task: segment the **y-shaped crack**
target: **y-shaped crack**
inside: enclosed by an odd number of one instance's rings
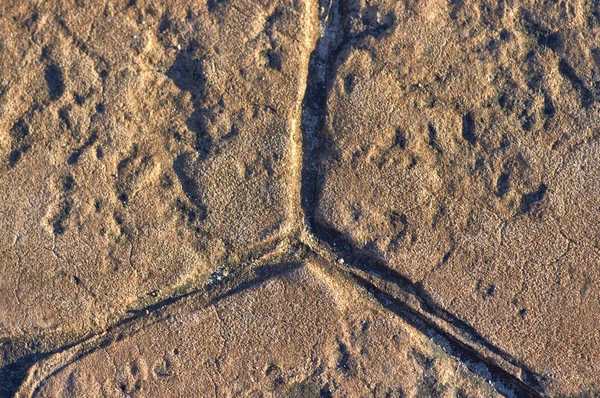
[[[343,53],[363,37],[348,37],[344,32],[344,23],[349,16],[343,0],[312,0],[308,4],[305,38],[312,51],[299,85],[298,104],[290,116],[291,143],[290,186],[290,218],[288,234],[247,251],[245,265],[237,267],[230,275],[217,275],[205,286],[194,283],[164,299],[132,312],[106,329],[34,358],[40,361],[30,372],[19,392],[19,396],[34,396],[48,379],[69,365],[96,351],[134,334],[147,327],[170,317],[192,299],[199,303],[191,307],[205,306],[295,269],[301,261],[308,261],[329,273],[338,274],[368,293],[384,307],[401,318],[475,373],[485,378],[503,395],[523,397],[540,397],[542,393],[534,374],[527,366],[487,340],[470,325],[435,303],[420,284],[413,283],[378,260],[357,248],[340,232],[318,223],[315,216],[322,178],[319,167],[321,157],[326,158],[327,141],[324,131],[328,95]],[[364,31],[363,35],[378,35],[390,26]],[[278,261],[282,266],[273,266]]]

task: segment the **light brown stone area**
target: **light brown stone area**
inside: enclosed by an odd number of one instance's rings
[[[41,2],[8,0],[0,2],[0,396],[37,397],[165,396],[408,397],[583,397],[599,395],[600,300],[599,271],[600,146],[598,142],[600,85],[600,5],[597,1],[473,0],[197,0],[54,0]]]
[[[104,349],[99,350],[61,369],[39,385],[35,396],[43,397],[64,396],[98,396],[119,397],[124,395],[147,396],[270,396],[291,397],[346,396],[489,397],[497,396],[485,381],[470,374],[464,366],[448,357],[443,351],[432,347],[429,341],[390,313],[375,307],[309,265],[301,265],[297,269],[283,276],[224,298],[207,307],[176,312],[166,321],[157,323]]]
[[[241,4],[237,7],[180,1],[162,5],[151,2],[50,1],[41,3],[12,1],[1,5],[0,86],[0,265],[1,269],[0,336],[76,325],[89,330],[103,326],[113,312],[128,308],[140,299],[168,296],[174,287],[184,286],[199,277],[205,278],[218,266],[286,231],[290,191],[286,177],[291,159],[294,119],[298,117],[308,53],[307,35],[312,35],[307,4],[271,1]]]
[[[326,132],[331,154],[319,163],[325,169],[316,218],[320,224],[341,232],[355,247],[385,261],[387,265],[418,284],[442,306],[470,324],[487,339],[530,367],[547,392],[578,392],[600,381],[598,363],[594,358],[600,344],[597,219],[599,202],[598,179],[598,42],[600,23],[596,7],[587,2],[431,2],[376,2],[365,8],[360,2],[348,5],[340,51],[327,102]]]

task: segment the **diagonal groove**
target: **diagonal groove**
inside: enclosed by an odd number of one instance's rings
[[[479,351],[429,320],[421,313],[374,284],[365,277],[349,270],[344,270],[309,247],[305,247],[308,256],[315,263],[329,272],[342,273],[347,279],[361,287],[382,306],[401,318],[410,325],[422,333],[435,343],[439,345],[448,353],[459,360],[473,373],[490,381],[497,391],[506,395],[515,394],[519,397],[540,397],[539,393],[532,387],[522,382],[519,378],[488,359]]]
[[[35,389],[31,384],[42,385],[39,379],[31,380],[34,375],[28,374],[34,365],[49,359],[55,355],[65,353],[71,350],[75,350],[79,353],[72,356],[72,363],[101,348],[105,347],[118,340],[115,336],[123,335],[122,331],[135,325],[139,325],[140,330],[156,322],[173,306],[188,298],[206,294],[213,299],[234,289],[244,290],[277,275],[279,271],[273,267],[263,271],[258,271],[263,263],[277,257],[289,246],[289,236],[274,237],[249,249],[239,257],[229,263],[236,263],[235,272],[213,284],[210,278],[206,285],[199,285],[197,280],[183,286],[174,288],[169,295],[149,304],[138,303],[138,308],[131,309],[113,323],[104,328],[82,336],[76,336],[37,350],[22,355],[0,368],[1,380],[6,380],[8,385],[0,386],[0,393],[13,396],[18,392],[23,396],[35,396]],[[4,352],[12,342],[8,340],[0,343]],[[44,374],[43,381],[59,371],[57,369]],[[252,276],[255,280],[253,284],[249,282]],[[227,263],[223,268],[229,268],[231,264]],[[243,284],[247,284],[244,288],[239,287]],[[29,394],[22,392],[28,389]]]
[[[512,388],[518,397],[540,397],[539,393],[533,388],[511,373],[486,358],[477,350],[423,318],[416,312],[387,293],[379,289],[372,283],[358,275],[354,275],[356,282],[368,291],[383,306],[399,316],[408,323],[422,332],[434,342],[441,346],[450,354],[461,361],[471,372],[489,380],[498,391],[503,394],[509,394]],[[508,390],[507,386],[513,387]]]
[[[474,344],[486,349],[511,365],[520,369],[523,382],[538,390],[542,389],[541,385],[536,381],[543,376],[537,374],[524,363],[492,343],[471,325],[439,305],[435,301],[420,283],[414,283],[399,273],[390,268],[381,260],[357,248],[339,232],[314,222],[312,231],[315,237],[327,246],[326,250],[335,254],[335,258],[341,258],[348,267],[361,271],[379,280],[391,283],[417,302],[421,312],[425,313],[450,325],[459,333]]]
[[[308,249],[322,266],[336,269],[347,274],[352,282],[363,288],[384,307],[403,319],[464,364],[472,372],[490,381],[499,393],[506,394],[512,390],[519,397],[542,397],[541,388],[537,382],[538,375],[532,372],[527,366],[487,340],[470,325],[435,303],[419,285],[407,281],[404,277],[377,261],[360,252],[343,255],[330,247],[315,249],[320,243],[307,243]],[[504,366],[492,357],[495,356],[513,366]],[[338,265],[333,259],[342,259],[346,267]],[[515,367],[520,374],[520,378],[514,374]],[[382,281],[397,288],[392,290]],[[494,355],[485,355],[486,351]],[[395,290],[400,289],[400,296]],[[481,365],[486,371],[480,370]],[[326,257],[323,253],[331,254]]]
[[[301,264],[296,261],[288,261],[287,255],[271,252],[247,268],[240,269],[224,279],[218,284],[195,288],[177,296],[170,297],[136,312],[109,327],[101,333],[97,333],[51,351],[28,359],[24,364],[26,372],[35,362],[39,365],[34,373],[30,371],[28,377],[15,393],[20,397],[37,396],[46,381],[72,364],[103,348],[136,334],[150,326],[169,319],[177,313],[178,309],[185,311],[201,309],[217,303],[229,297],[261,285],[271,279],[281,277],[299,268]]]

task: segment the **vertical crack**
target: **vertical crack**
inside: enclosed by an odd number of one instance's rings
[[[318,166],[324,144],[322,131],[325,123],[328,87],[333,73],[333,68],[340,46],[340,9],[339,0],[319,0],[319,30],[320,36],[310,57],[307,78],[306,88],[302,106],[301,129],[303,135],[302,140],[304,155],[302,164],[301,187],[301,206],[304,213],[304,223],[309,233],[312,228],[312,220],[318,196]]]
[[[296,230],[304,225],[304,220],[303,208],[301,204],[303,181],[303,166],[305,146],[303,140],[305,136],[305,119],[307,115],[305,106],[309,93],[315,90],[311,82],[315,81],[314,77],[313,59],[320,46],[323,26],[316,1],[307,1],[303,28],[304,32],[304,50],[302,54],[302,58],[299,63],[303,68],[299,71],[298,84],[298,95],[296,105],[292,110],[289,119],[291,134],[291,148],[290,181],[290,202],[289,206],[291,215],[289,229]],[[320,117],[319,113],[311,110],[311,116]]]

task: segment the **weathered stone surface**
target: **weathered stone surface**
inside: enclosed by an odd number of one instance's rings
[[[6,1],[0,8],[0,396],[372,396],[449,397],[505,395],[521,397],[598,396],[600,329],[599,270],[600,148],[598,141],[600,82],[600,5],[595,1],[349,0],[173,1],[126,0]]]
[[[600,21],[592,3],[435,1],[418,2],[347,2],[342,15],[343,33],[328,94],[326,126],[327,156],[319,163],[323,171],[319,203],[315,218],[321,227],[337,230],[357,249],[382,260],[428,292],[442,306],[470,324],[494,344],[529,366],[548,393],[578,392],[600,381],[598,364],[592,361],[600,342],[597,287],[600,276],[597,238],[598,186],[598,108],[596,88],[598,81],[597,43]]]
[[[247,2],[231,8],[219,2],[171,2],[167,5],[141,1],[8,2],[0,5],[0,224],[2,231],[0,235],[0,336],[41,329],[60,329],[67,325],[90,329],[103,326],[111,314],[141,299],[165,296],[171,289],[208,274],[232,257],[286,231],[289,208],[288,172],[295,118],[299,117],[303,73],[309,52],[307,36],[312,36],[308,5],[296,2]]]
[[[303,265],[290,273],[219,300],[213,305],[188,312],[175,314],[166,321],[155,324],[106,348],[99,350],[61,370],[39,385],[37,396],[119,396],[131,394],[138,396],[286,396],[291,397],[346,396],[491,397],[496,395],[488,384],[466,371],[464,366],[448,357],[442,350],[433,348],[428,340],[390,313],[379,309],[309,265]]]

